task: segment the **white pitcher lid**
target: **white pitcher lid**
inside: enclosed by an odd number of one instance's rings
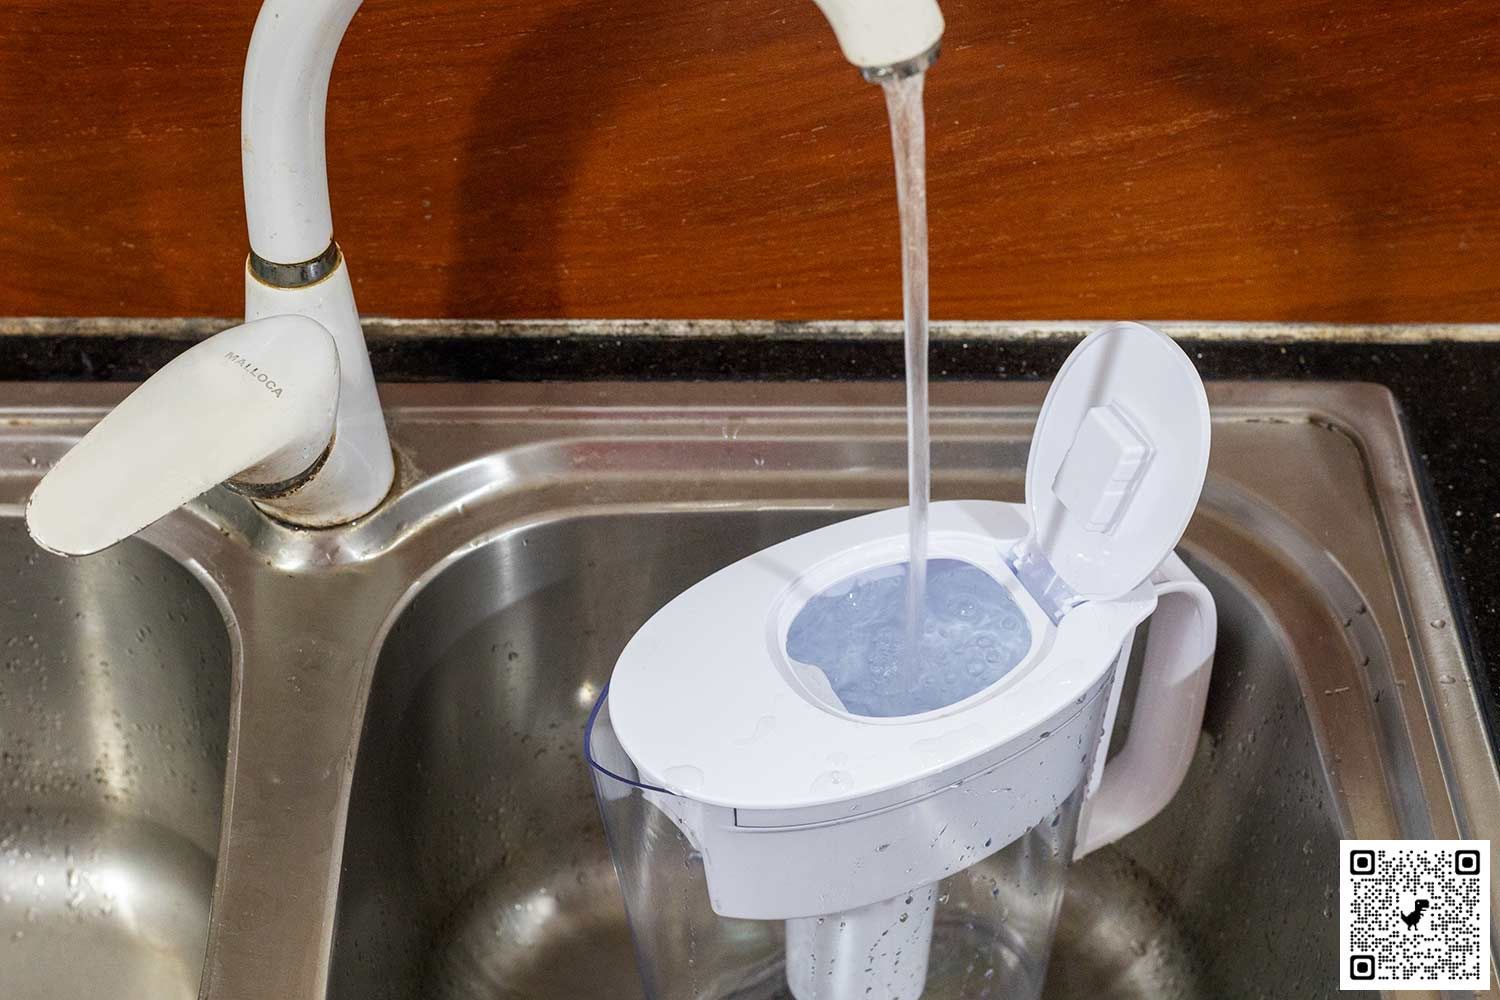
[[[1057,575],[1080,597],[1107,601],[1125,594],[1148,577],[1180,540],[1199,499],[1209,459],[1210,417],[1204,386],[1192,362],[1174,340],[1140,323],[1112,323],[1086,337],[1063,363],[1044,401],[1031,444],[1026,477],[1026,498],[1034,528],[1033,545],[1051,564]]]

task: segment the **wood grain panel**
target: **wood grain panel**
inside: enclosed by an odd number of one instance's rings
[[[947,0],[947,47],[928,85],[934,316],[957,319],[1121,316],[1382,322],[1500,319],[1500,7],[1491,0],[1241,0]],[[881,96],[844,64],[810,0],[369,0],[351,28],[335,72],[329,122],[336,222],[365,312],[407,316],[890,318],[900,307],[894,191]],[[0,25],[0,314],[237,314],[244,240],[237,153],[238,86],[255,0],[2,0]]]

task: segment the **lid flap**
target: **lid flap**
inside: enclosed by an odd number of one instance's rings
[[[1210,441],[1209,409],[1202,381],[1190,359],[1171,338],[1138,323],[1113,323],[1084,338],[1065,361],[1046,396],[1032,440],[1026,476],[1026,498],[1033,522],[1033,543],[1067,585],[1081,597],[1098,600],[1119,597],[1147,578],[1179,541],[1196,506],[1206,474]]]

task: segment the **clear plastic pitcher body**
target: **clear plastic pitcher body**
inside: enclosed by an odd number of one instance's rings
[[[884,926],[869,924],[870,914],[831,914],[787,920],[748,920],[721,916],[713,910],[703,859],[677,820],[695,803],[644,780],[619,745],[611,726],[607,688],[590,719],[586,742],[588,758],[628,916],[646,995],[653,1000],[979,1000],[1028,1000],[1039,997],[1078,825],[1084,783],[1027,832],[970,866],[888,902],[889,917]]]

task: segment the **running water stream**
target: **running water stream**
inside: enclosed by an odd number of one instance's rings
[[[906,598],[906,660],[911,666],[910,683],[916,684],[926,596],[928,511],[930,488],[930,449],[928,419],[928,255],[925,172],[925,132],[923,102],[924,72],[882,80],[890,123],[898,192],[901,231],[906,380],[909,521],[908,530],[909,563]]]

